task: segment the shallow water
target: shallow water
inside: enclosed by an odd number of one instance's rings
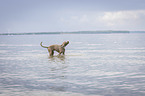
[[[87,95],[100,96],[145,96],[145,42],[145,34],[139,34],[131,33],[129,34],[76,34],[46,35],[14,35],[8,36],[1,35],[0,38],[0,96],[83,96]],[[65,56],[58,57],[56,52],[55,56],[50,58],[48,55],[47,49],[45,49],[40,46],[40,43],[42,40],[44,45],[59,44],[66,40],[70,40],[70,44],[66,47],[66,51]]]

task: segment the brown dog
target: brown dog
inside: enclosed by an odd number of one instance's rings
[[[69,41],[65,41],[65,43],[64,41],[62,45],[52,45],[47,47],[42,45],[42,41],[40,44],[43,48],[47,48],[49,52],[49,56],[53,56],[55,50],[56,51],[60,54],[59,55],[63,54],[64,56],[65,52],[65,48],[69,43]]]

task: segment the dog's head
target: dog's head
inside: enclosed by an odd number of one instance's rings
[[[60,46],[65,47],[69,44],[69,41],[65,41],[65,43],[64,41],[62,45]]]

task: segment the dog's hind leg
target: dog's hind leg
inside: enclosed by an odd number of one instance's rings
[[[53,56],[54,55],[54,51],[49,48],[48,47],[49,56]]]

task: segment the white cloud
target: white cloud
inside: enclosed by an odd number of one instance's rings
[[[60,17],[60,18],[59,22],[60,21],[62,25],[66,25],[62,28],[65,30],[69,30],[67,29],[72,30],[78,31],[81,30],[95,30],[100,29],[98,28],[102,26],[102,25],[100,21],[100,14],[99,14],[95,12],[88,12],[87,14],[87,12],[84,14],[69,15],[68,15],[64,17]]]
[[[125,11],[109,12],[104,12],[104,14],[102,18],[101,17],[102,23],[103,21],[105,25],[106,23],[106,26],[112,27],[113,29],[122,28],[127,29],[127,28],[131,30],[132,30],[134,29],[130,27],[132,27],[141,28],[141,30],[144,25],[145,27],[145,10],[134,10],[132,11]],[[144,28],[143,30],[145,30]]]
[[[107,12],[90,12],[83,14],[77,14],[73,16],[74,15],[69,15],[66,17],[61,18],[61,23],[66,26],[62,28],[68,30],[145,30],[145,10],[131,10],[127,11],[121,11],[111,12],[113,11]]]

